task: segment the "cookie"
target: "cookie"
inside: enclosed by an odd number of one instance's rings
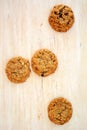
[[[33,71],[39,75],[40,76],[45,77],[55,72],[56,69],[58,64],[57,58],[54,53],[47,49],[41,49],[37,51],[36,52],[32,58],[31,62]]]
[[[30,69],[30,64],[28,60],[24,58],[20,57],[13,57],[15,58],[10,59],[7,64],[6,67],[6,72],[8,79],[12,82],[16,83],[20,83],[25,82],[30,75],[31,70]]]
[[[66,5],[61,4],[59,5],[54,6],[50,14],[48,19],[49,23],[54,30],[60,32],[65,32],[71,28],[74,22],[74,14],[71,8]]]
[[[62,97],[58,97],[60,98],[53,99],[48,106],[48,116],[51,121],[56,124],[61,125],[62,125],[69,121],[72,116],[72,113],[73,111],[71,103],[66,99]]]

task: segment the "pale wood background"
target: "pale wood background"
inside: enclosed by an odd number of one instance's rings
[[[87,1],[85,0],[53,0],[0,0],[0,130],[87,130],[87,71],[87,30]],[[6,76],[5,71],[5,66],[8,60],[12,57],[17,56],[21,56],[29,59],[30,60],[35,51],[40,48],[47,48],[53,51],[57,56],[59,61],[59,65],[57,70],[54,74],[47,77],[46,78],[42,78],[38,76],[33,72],[32,72],[30,77],[25,83],[21,84],[14,84],[9,81]],[[48,23],[48,16],[52,7],[56,4],[60,4],[58,3],[63,3],[69,5],[73,9],[75,16],[75,23],[71,29],[66,33],[58,33],[52,30]],[[47,107],[50,101],[54,98],[59,96],[63,96],[72,102],[73,108],[73,117],[69,122],[62,126],[58,126],[52,123],[48,118],[47,111]]]

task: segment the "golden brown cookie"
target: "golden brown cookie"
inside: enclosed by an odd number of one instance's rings
[[[48,116],[51,121],[56,124],[61,125],[62,125],[69,121],[72,116],[72,113],[73,111],[71,103],[66,99],[62,97],[58,97],[60,98],[56,98],[51,101],[48,107]]]
[[[37,51],[36,52],[32,58],[31,62],[32,64],[32,68],[34,72],[43,77],[47,76],[55,72],[56,69],[58,64],[57,58],[54,53],[50,51],[47,49],[41,49]]]
[[[65,32],[70,29],[74,22],[74,14],[71,8],[66,5],[61,4],[59,5],[54,6],[50,14],[48,19],[49,23],[54,30],[60,32]]]
[[[6,73],[9,80],[15,83],[21,83],[27,80],[27,79],[30,75],[31,70],[30,69],[30,64],[28,60],[24,58],[20,57],[15,57],[11,59],[10,59],[7,64],[6,67]]]

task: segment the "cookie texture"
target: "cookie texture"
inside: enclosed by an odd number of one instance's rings
[[[74,14],[71,8],[66,5],[61,4],[59,5],[54,6],[50,14],[48,19],[49,23],[54,30],[60,32],[65,32],[70,29],[74,22]]]
[[[27,80],[27,79],[30,75],[31,70],[30,69],[30,64],[28,60],[24,58],[20,57],[15,57],[11,59],[10,59],[7,64],[6,67],[6,72],[8,79],[12,82],[17,83],[21,83]]]
[[[39,75],[40,76],[44,77],[49,75],[55,72],[56,69],[58,64],[57,58],[54,53],[47,49],[41,49],[37,51],[36,52],[32,58],[31,62],[33,71]]]
[[[72,113],[73,111],[71,103],[66,99],[62,97],[58,97],[60,98],[53,99],[48,106],[48,116],[51,121],[56,124],[61,125],[62,125],[69,121],[72,116]]]

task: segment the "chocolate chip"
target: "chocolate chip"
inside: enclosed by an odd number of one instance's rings
[[[57,15],[57,13],[58,12],[54,11],[54,14]]]
[[[42,73],[41,76],[44,77],[44,73]]]
[[[62,12],[59,12],[59,17],[62,17]]]
[[[67,24],[68,25],[70,21],[68,21]]]
[[[53,105],[54,106],[56,106],[55,102]]]
[[[67,11],[65,14],[64,12],[64,15],[68,15]]]

